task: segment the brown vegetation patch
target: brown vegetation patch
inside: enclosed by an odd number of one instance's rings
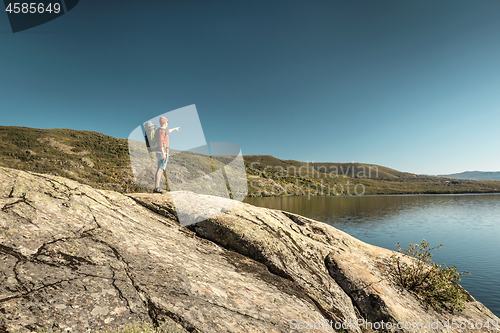
[[[75,152],[71,150],[75,148],[75,147],[70,146],[57,141],[53,138],[38,138],[37,141],[41,143],[45,143],[45,142],[50,146],[57,149],[61,152],[68,154],[85,155],[89,154],[89,152],[87,151]]]

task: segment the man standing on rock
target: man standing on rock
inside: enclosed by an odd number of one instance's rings
[[[166,168],[167,163],[168,159],[169,147],[169,134],[175,130],[179,131],[179,127],[167,129],[168,123],[168,119],[163,116],[159,118],[160,128],[157,129],[158,133],[154,136],[158,138],[158,147],[161,149],[156,154],[158,162],[158,167],[157,171],[155,175],[155,189],[152,191],[155,193],[165,193],[165,191],[160,188],[160,182],[163,172]]]

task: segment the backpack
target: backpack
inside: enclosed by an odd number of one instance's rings
[[[145,135],[146,145],[149,152],[159,152],[160,148],[158,144],[158,138],[160,126],[159,128],[150,121],[148,121],[144,126],[145,132],[144,130]],[[165,136],[167,135],[167,131],[165,129]]]

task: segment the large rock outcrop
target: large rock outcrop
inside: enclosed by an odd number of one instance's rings
[[[0,167],[0,332],[29,332],[44,328],[64,331],[83,332],[121,327],[136,321],[168,322],[185,332],[286,332],[289,320],[318,321],[323,318],[312,300],[300,291],[292,282],[269,272],[264,265],[198,237],[191,231],[179,225],[172,216],[161,216],[139,205],[132,199],[114,192],[97,190],[60,177],[39,175]]]
[[[276,210],[255,207],[244,203],[234,203],[231,211],[189,226],[198,236],[212,241],[224,247],[235,251],[266,265],[270,271],[291,281],[313,300],[325,318],[335,323],[347,323],[354,322],[364,324],[354,327],[348,325],[348,331],[363,331],[369,328],[388,327],[380,324],[390,322],[397,328],[392,327],[392,331],[398,331],[397,324],[407,327],[400,331],[436,332],[469,332],[471,326],[466,327],[471,321],[484,323],[489,319],[491,332],[500,330],[491,326],[492,321],[499,322],[498,318],[482,304],[469,295],[463,311],[434,310],[394,283],[390,277],[391,265],[391,257],[395,252],[365,243],[333,227],[298,215]],[[134,199],[150,209],[166,216],[172,215],[174,211],[170,198],[146,194],[130,194]],[[196,202],[198,211],[209,210],[211,199],[186,192],[184,198],[188,202]],[[466,321],[465,328],[452,328],[452,322]],[[482,327],[485,332],[489,329]]]
[[[0,168],[0,332],[31,332],[43,328],[76,332],[95,332],[124,326],[133,322],[148,321],[155,324],[166,323],[179,332],[292,332],[294,323],[346,323],[364,319],[378,321],[444,322],[448,319],[499,319],[471,297],[463,313],[438,312],[427,308],[411,295],[393,284],[387,277],[388,258],[393,252],[366,244],[334,228],[293,214],[236,203],[232,211],[185,228],[177,222],[174,208],[169,195],[134,194],[126,196],[110,191],[98,190],[63,178]],[[185,200],[197,203],[198,209],[209,209],[206,197],[185,193]],[[307,331],[335,331],[319,325]],[[346,328],[350,332],[366,331],[365,326]]]

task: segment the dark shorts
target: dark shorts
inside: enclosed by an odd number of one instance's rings
[[[161,169],[165,171],[168,160],[168,152],[166,155],[166,160],[163,160],[162,155],[162,153],[158,152],[157,151],[156,156],[158,160],[158,169]]]

